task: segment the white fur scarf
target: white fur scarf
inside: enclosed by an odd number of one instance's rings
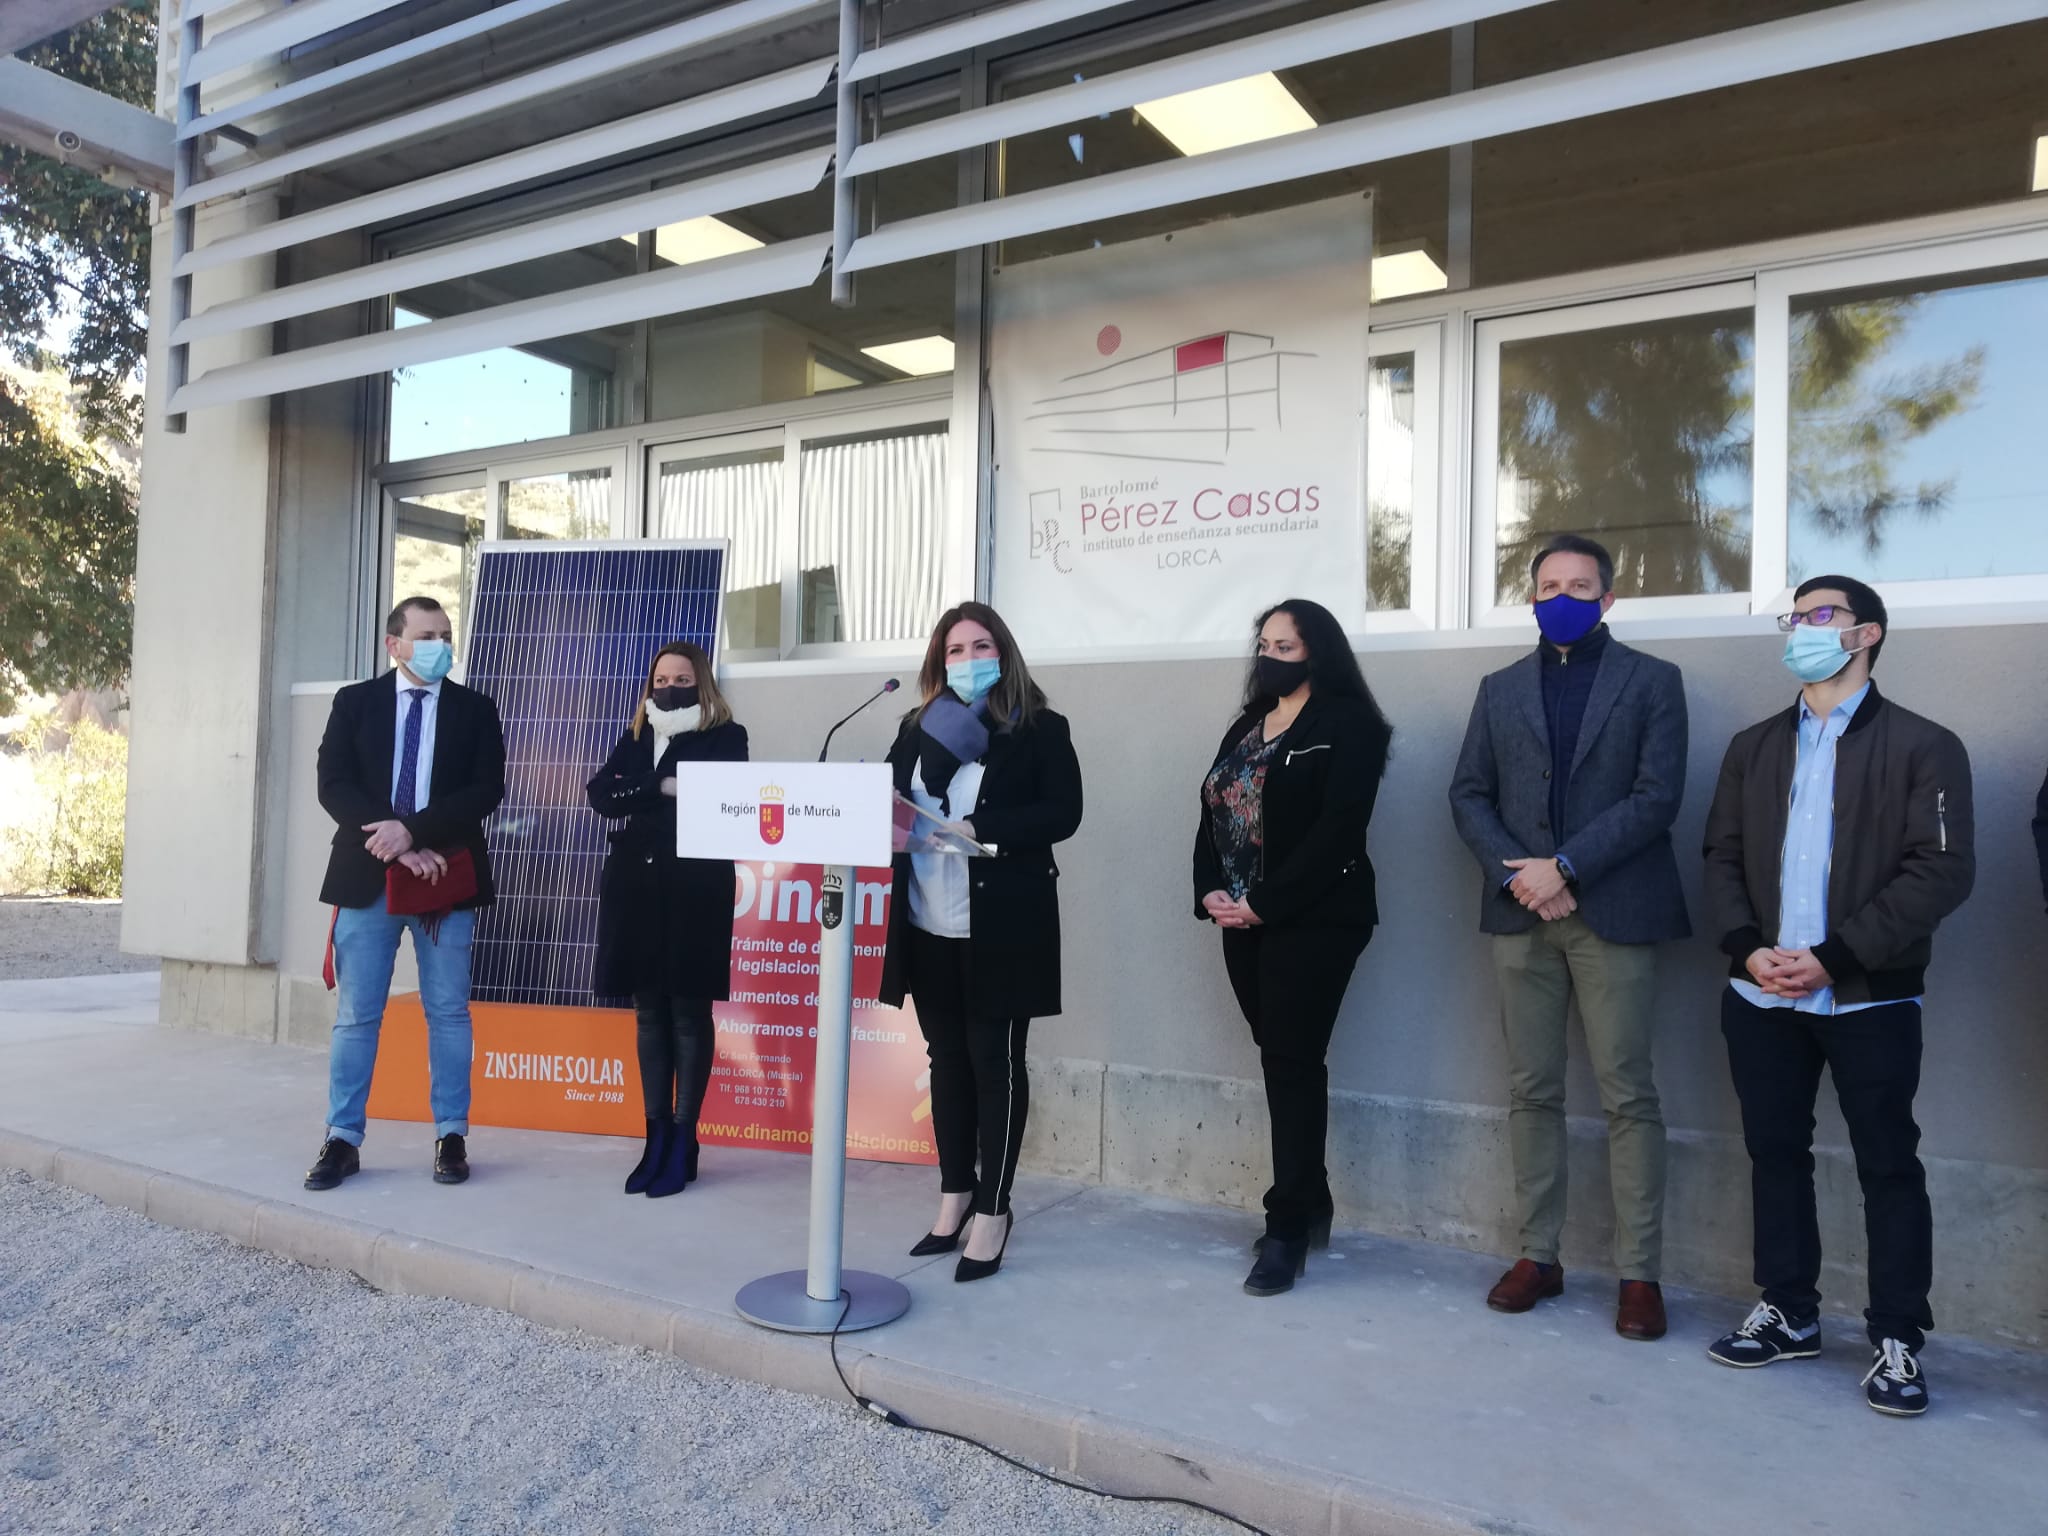
[[[670,711],[661,709],[648,700],[644,717],[654,734],[654,753],[657,763],[664,754],[671,738],[699,729],[702,716],[701,705],[694,705],[680,710]]]

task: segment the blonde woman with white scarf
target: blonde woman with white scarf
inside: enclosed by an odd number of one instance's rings
[[[601,998],[631,997],[636,1012],[638,1057],[648,1126],[644,1154],[625,1183],[625,1192],[657,1198],[681,1192],[698,1175],[698,1127],[715,1051],[711,1003],[728,998],[735,873],[730,862],[679,858],[676,854],[675,768],[678,763],[747,760],[748,740],[717,685],[708,656],[696,645],[680,641],[665,646],[654,657],[634,717],[605,764],[587,784],[588,801],[600,816],[616,821],[601,881],[598,942],[591,990]]]

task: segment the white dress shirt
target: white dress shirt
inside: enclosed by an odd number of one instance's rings
[[[415,803],[411,808],[393,805],[395,814],[401,818],[425,809],[430,801],[432,767],[435,745],[440,683],[414,683],[402,670],[394,669],[396,688],[396,710],[391,792],[395,800],[404,760],[406,721],[413,703],[408,689],[423,688],[426,696],[420,700],[421,730],[415,776]]]
[[[954,854],[911,854],[910,921],[915,928],[938,937],[957,939],[970,938],[969,859]],[[985,765],[975,762],[960,765],[948,786],[948,799],[953,808],[950,820],[966,820],[978,802]],[[920,773],[913,767],[908,798],[921,809],[945,819],[940,800],[926,790]]]

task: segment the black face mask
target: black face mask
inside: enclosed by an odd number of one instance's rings
[[[699,702],[699,689],[695,686],[671,686],[652,689],[649,701],[657,708],[668,713],[696,706]]]
[[[1308,680],[1310,673],[1309,663],[1305,661],[1286,661],[1270,656],[1260,656],[1255,661],[1255,677],[1260,692],[1276,699],[1287,697]]]

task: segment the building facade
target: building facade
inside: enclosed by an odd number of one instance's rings
[[[1802,576],[1838,569],[1878,585],[1895,618],[1880,683],[1964,737],[1977,770],[1981,878],[1937,945],[1921,1106],[1940,1241],[1936,1313],[1946,1327],[2041,1345],[2048,1336],[2048,1049],[2043,900],[2027,825],[2048,752],[2038,706],[2048,635],[2048,489],[2032,462],[2048,391],[2048,10],[2008,0],[1379,0],[1373,4],[899,0],[321,0],[165,0],[165,101],[179,149],[157,241],[137,615],[126,948],[163,957],[168,1022],[314,1045],[327,1029],[316,875],[331,828],[312,797],[312,756],[332,688],[379,665],[381,617],[396,596],[431,591],[458,613],[484,539],[729,539],[724,651],[730,691],[762,757],[812,757],[821,729],[884,676],[912,672],[935,616],[970,595],[998,603],[1077,736],[1091,813],[1063,868],[1068,1010],[1036,1031],[1038,1167],[1200,1201],[1254,1202],[1265,1141],[1255,1056],[1185,886],[1198,783],[1239,687],[1257,609],[1302,594],[1342,613],[1398,737],[1371,839],[1384,909],[1333,1045],[1332,1170],[1344,1221],[1488,1250],[1512,1246],[1503,1053],[1471,859],[1452,832],[1444,791],[1477,680],[1530,644],[1526,555],[1555,530],[1600,536],[1621,556],[1616,631],[1685,670],[1693,750],[1678,840],[1696,915],[1699,831],[1726,739],[1790,699],[1772,621]],[[1724,963],[1706,937],[1670,950],[1661,977],[1658,1073],[1673,1134],[1669,1278],[1738,1293],[1748,1286],[1746,1164],[1715,1018]],[[1860,1216],[1844,1133],[1826,1110],[1822,1181],[1832,1295],[1860,1292]],[[1605,1258],[1604,1140],[1581,1061],[1569,1263]],[[891,723],[866,717],[840,737],[849,755],[879,756]]]

